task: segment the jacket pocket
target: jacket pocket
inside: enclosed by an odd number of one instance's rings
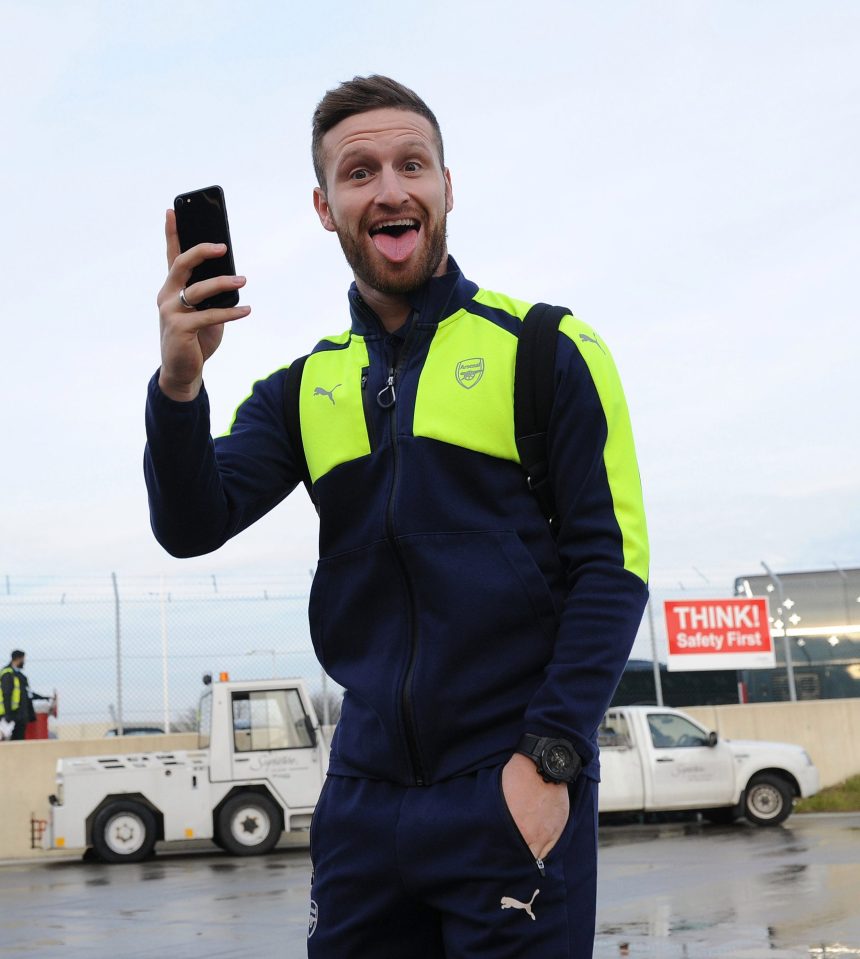
[[[455,775],[512,749],[527,705],[542,681],[545,667],[552,657],[557,621],[550,591],[534,561],[514,532],[504,531],[412,535],[399,541],[412,588],[414,607],[418,612],[412,689],[416,723],[431,780]]]
[[[322,666],[331,678],[345,689],[341,718],[332,744],[330,770],[341,771],[343,765],[366,776],[402,782],[410,774],[401,728],[399,686],[405,671],[409,642],[409,622],[404,593],[398,584],[401,580],[389,544],[383,542],[321,560],[314,579],[309,609],[313,645]]]

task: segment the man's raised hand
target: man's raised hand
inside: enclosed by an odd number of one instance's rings
[[[203,243],[180,253],[174,210],[167,210],[165,228],[167,251],[168,275],[158,295],[161,338],[161,367],[158,385],[166,395],[175,400],[188,401],[196,397],[201,389],[203,365],[220,345],[225,323],[244,317],[250,313],[250,306],[196,310],[192,306],[218,293],[236,290],[246,285],[246,278],[241,276],[220,276],[198,282],[186,287],[194,267],[207,260],[223,256],[228,248],[223,244]],[[186,307],[180,298],[181,291],[190,307]]]

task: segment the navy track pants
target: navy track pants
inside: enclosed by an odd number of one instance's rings
[[[597,784],[582,775],[571,787],[571,817],[557,845],[546,857],[541,871],[508,811],[501,788],[501,767],[493,767],[428,787],[405,787],[377,781],[328,776],[315,813],[311,831],[312,882],[308,950],[309,959],[519,959],[535,955],[551,959],[592,959],[596,902]]]

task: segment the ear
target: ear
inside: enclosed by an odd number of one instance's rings
[[[450,213],[452,211],[454,203],[451,177],[450,173],[450,169],[446,167],[444,171],[446,206],[446,213]]]
[[[313,198],[314,206],[323,227],[330,232],[335,232],[336,228],[335,223],[331,215],[330,208],[324,192],[321,187],[315,187],[313,191]]]

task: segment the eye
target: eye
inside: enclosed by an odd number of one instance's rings
[[[419,172],[421,168],[420,162],[412,160],[411,161],[407,161],[404,165],[405,172]]]
[[[365,179],[370,175],[366,169],[358,169],[351,172],[349,176],[350,179],[360,181]]]

